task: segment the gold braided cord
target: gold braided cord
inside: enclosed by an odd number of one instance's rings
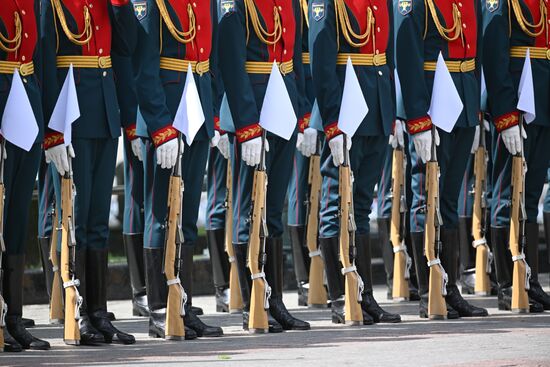
[[[92,31],[91,16],[88,7],[84,6],[83,12],[84,16],[84,30],[79,34],[72,33],[69,29],[62,6],[60,0],[50,0],[53,8],[54,23],[57,24],[55,19],[56,15],[63,30],[69,41],[79,46],[83,46],[88,44],[92,37]],[[56,29],[57,32],[57,26]]]
[[[462,29],[462,22],[461,13],[456,4],[453,4],[453,26],[449,28],[444,27],[439,19],[433,0],[425,0],[432,17],[437,30],[441,37],[448,42],[452,42],[462,37],[462,42],[464,45],[464,37]],[[455,34],[452,37],[451,34]],[[427,23],[427,16],[426,21]]]
[[[344,0],[335,0],[336,25],[338,49],[340,48],[339,41],[339,34],[341,29],[342,34],[349,45],[355,48],[359,48],[365,46],[370,40],[372,34],[374,43],[374,35],[375,19],[371,7],[367,7],[367,23],[365,32],[362,34],[355,33],[351,24]]]
[[[539,22],[535,24],[530,23],[524,15],[522,11],[518,0],[511,0],[512,8],[518,23],[520,27],[524,33],[531,37],[537,37],[541,35],[547,28],[546,24],[547,10],[544,1],[542,0],[539,1],[540,11],[541,16]]]
[[[174,38],[178,42],[184,44],[190,43],[195,39],[196,35],[196,21],[195,14],[191,5],[192,4],[188,4],[187,9],[188,16],[189,22],[189,31],[180,31],[173,22],[169,14],[165,4],[164,0],[156,0],[157,5],[159,9],[160,14],[164,23],[167,27],[170,33]],[[162,28],[162,21],[161,23],[161,30]]]
[[[269,32],[261,25],[257,10],[253,0],[244,0],[246,18],[247,40],[247,44],[249,39],[249,21],[251,22],[254,30],[257,36],[261,42],[267,45],[271,45],[275,46],[277,42],[281,39],[282,35],[282,23],[278,8],[274,5],[274,28],[273,32]]]
[[[301,2],[303,14],[304,14],[305,19],[307,27],[309,28],[308,10],[308,4],[307,0],[302,0]]]
[[[5,37],[0,31],[0,49],[7,53],[12,52],[16,52],[20,48],[22,40],[22,26],[20,17],[18,12],[14,12],[14,18],[15,34],[13,38],[11,39],[8,38],[9,34]],[[8,46],[11,44],[16,44],[12,47]]]

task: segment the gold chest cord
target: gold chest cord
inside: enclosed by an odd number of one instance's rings
[[[15,34],[13,38],[11,39],[8,38],[9,34],[5,36],[0,32],[0,49],[8,53],[13,52],[17,52],[21,45],[22,39],[22,26],[20,17],[18,12],[14,12],[14,18]],[[12,47],[10,47],[10,44],[16,44]]]

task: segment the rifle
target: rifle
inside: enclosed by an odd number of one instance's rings
[[[412,260],[408,254],[405,242],[406,230],[405,215],[407,210],[405,186],[406,163],[405,154],[403,148],[398,145],[393,151],[392,164],[392,204],[390,234],[390,239],[394,254],[393,294],[392,295],[394,300],[409,300],[409,290],[410,268],[412,264]]]
[[[65,297],[64,320],[64,342],[69,345],[80,345],[80,334],[78,322],[80,318],[80,308],[83,300],[78,291],[79,281],[75,276],[76,256],[76,243],[74,219],[74,199],[76,195],[72,174],[72,160],[67,149],[67,155],[69,163],[69,171],[64,174],[61,180],[61,201],[62,219],[61,228],[62,232],[61,247],[61,277],[63,281],[63,285]]]
[[[426,164],[426,184],[427,206],[425,221],[425,255],[428,261],[428,265],[430,269],[429,282],[429,291],[428,314],[430,319],[445,319],[447,315],[445,297],[446,293],[446,285],[448,278],[439,258],[439,252],[441,251],[440,230],[442,222],[439,205],[439,166],[437,160],[435,139],[436,129],[435,124],[432,128],[432,137],[431,158]]]
[[[238,279],[238,272],[234,251],[232,244],[233,227],[232,198],[232,176],[231,161],[229,158],[227,163],[226,184],[226,192],[225,207],[226,211],[225,218],[225,249],[227,253],[230,264],[230,278],[229,282],[230,286],[230,291],[229,308],[231,314],[237,312],[243,308],[242,296],[240,292],[240,287]]]
[[[251,274],[252,281],[251,300],[249,322],[249,330],[253,333],[263,333],[268,331],[268,319],[266,310],[269,308],[269,298],[271,294],[271,289],[266,280],[264,271],[264,267],[266,259],[265,248],[265,242],[268,235],[266,220],[266,194],[268,182],[266,168],[265,159],[266,131],[262,131],[262,147],[260,163],[256,168],[254,172],[252,198],[248,255],[248,264]]]
[[[308,304],[311,307],[319,307],[326,308],[327,302],[327,293],[324,284],[324,264],[318,244],[319,214],[321,187],[322,179],[320,169],[320,139],[317,139],[316,153],[310,157],[308,179],[308,190],[309,194],[306,203],[307,210],[306,235],[306,242],[309,252],[309,256],[311,260],[309,272],[309,281]]]
[[[178,150],[176,163],[172,170],[169,183],[167,216],[166,225],[163,271],[167,280],[168,292],[165,326],[165,339],[170,340],[183,340],[185,336],[184,320],[187,297],[179,276],[182,263],[182,249],[184,238],[182,230],[182,219],[181,215],[183,198],[184,185],[182,177],[182,169],[181,165],[182,161],[181,144],[183,144],[181,134],[178,132]]]
[[[356,252],[355,241],[355,236],[356,226],[354,218],[353,197],[353,173],[350,166],[349,152],[347,148],[347,137],[345,133],[343,137],[344,145],[344,162],[339,168],[339,188],[340,204],[339,202],[340,228],[339,238],[340,246],[340,257],[343,268],[342,273],[345,277],[345,321],[351,325],[360,325],[363,321],[362,308],[361,306],[364,284],[357,270],[355,263]]]
[[[523,141],[522,144],[522,152],[513,156],[511,181],[512,189],[512,194],[510,228],[509,245],[514,265],[513,270],[512,297],[511,307],[513,312],[518,313],[525,313],[529,312],[529,301],[527,291],[530,288],[529,281],[531,270],[527,264],[524,252],[526,244],[525,223],[526,223],[525,200],[525,179],[526,165],[523,153]],[[518,127],[521,133],[523,116],[522,116]]]
[[[0,352],[4,352],[4,334],[3,330],[5,326],[5,319],[7,312],[7,305],[3,297],[3,275],[2,260],[3,254],[6,250],[5,244],[3,236],[4,222],[5,189],[4,180],[5,146],[6,144],[3,138],[0,147]]]
[[[59,260],[57,254],[57,246],[59,235],[59,223],[60,211],[58,206],[54,202],[54,208],[53,210],[54,216],[52,224],[52,233],[49,258],[52,266],[53,277],[50,300],[50,323],[58,323],[62,322],[64,318],[63,305],[63,299],[61,291],[62,290],[61,277],[59,270]]]
[[[487,204],[486,200],[487,184],[487,154],[485,138],[485,129],[483,125],[483,120],[481,120],[480,128],[479,146],[474,157],[474,174],[475,178],[472,229],[473,241],[472,245],[476,250],[475,287],[475,294],[487,296],[490,295],[491,286],[489,276],[493,259],[493,255],[490,250],[485,237],[486,231],[486,226]]]

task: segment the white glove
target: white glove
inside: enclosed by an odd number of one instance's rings
[[[161,168],[166,169],[171,169],[176,163],[178,152],[178,139],[173,139],[165,143],[164,143],[156,148],[156,156],[157,164],[161,166]],[[183,153],[183,141],[180,149]]]
[[[64,176],[63,175],[70,170],[68,157],[67,150],[71,158],[75,158],[75,154],[72,145],[69,145],[68,150],[63,143],[54,147],[50,148],[45,151],[45,155],[46,163],[54,162],[53,163],[60,175]]]
[[[141,141],[138,137],[130,142],[131,148],[133,153],[138,159],[141,163],[143,160],[142,142]]]
[[[473,142],[471,150],[472,155],[473,154],[478,150],[480,142],[480,127],[476,125],[476,128]],[[488,121],[484,119],[483,122],[483,126],[486,132],[490,131],[490,127]]]
[[[510,153],[510,154],[514,155],[518,154],[522,152],[522,143],[521,138],[526,139],[527,137],[526,131],[518,125],[507,129],[501,132],[501,137],[504,144],[507,149]]]
[[[397,148],[399,146],[400,148],[404,148],[404,137],[405,125],[403,121],[398,119],[395,122],[395,127],[394,132],[390,135],[389,139],[389,143],[393,148]]]
[[[329,147],[331,151],[331,154],[333,158],[333,164],[338,167],[344,163],[344,135],[340,134],[329,141]],[[350,136],[346,136],[347,150],[349,151],[351,147],[352,143]]]
[[[230,144],[228,134],[224,134],[220,136],[220,139],[217,145],[217,147],[220,152],[225,159],[229,159],[230,155]]]
[[[219,143],[220,139],[220,135],[219,131],[215,130],[214,132],[214,136],[210,139],[210,146],[213,147],[217,147]]]
[[[431,158],[432,136],[432,131],[431,130],[423,132],[413,135],[413,139],[415,150],[417,154],[421,159],[424,164]],[[440,143],[439,135],[436,128],[435,133],[435,143],[438,147]]]
[[[241,159],[249,166],[255,166],[260,163],[261,153],[262,144],[261,137],[258,137],[242,143],[241,150]],[[266,153],[269,151],[269,145],[266,139],[265,144]]]
[[[297,145],[298,150],[306,157],[310,157],[311,155],[315,153],[317,146],[317,135],[318,133],[316,129],[308,127],[304,131],[304,133],[298,135],[302,135],[302,140],[300,146]]]

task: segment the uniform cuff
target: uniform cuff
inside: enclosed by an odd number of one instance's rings
[[[225,134],[226,132],[225,130],[221,129],[220,122],[220,118],[216,116],[214,118],[214,130],[218,131],[220,134],[221,135]]]
[[[138,138],[136,131],[136,124],[133,124],[125,128],[125,132],[126,136],[129,141],[132,141]]]
[[[513,111],[515,112],[508,113],[500,116],[494,119],[494,124],[498,133],[502,132],[502,131],[519,124],[519,112],[517,111]]]
[[[339,135],[343,134],[343,133],[338,127],[338,122],[334,122],[324,127],[324,130],[327,141],[329,141],[333,138]]]
[[[172,126],[168,126],[158,130],[151,134],[154,145],[157,147],[167,142],[176,138],[177,136],[177,130],[175,130]]]
[[[129,0],[111,0],[111,4],[114,6],[123,6],[128,4],[129,2]]]
[[[261,136],[262,132],[262,130],[259,124],[260,123],[256,123],[242,128],[237,130],[235,134],[238,142],[241,143]]]
[[[426,131],[430,130],[432,127],[432,122],[430,117],[429,116],[425,116],[423,117],[407,121],[407,127],[409,134],[413,135]]]
[[[310,119],[311,115],[310,113],[306,113],[299,121],[298,124],[299,132],[303,133],[305,129],[307,129],[308,128],[310,124]]]
[[[59,145],[64,144],[64,138],[62,133],[57,132],[53,132],[45,135],[43,144],[44,150],[46,150]]]

